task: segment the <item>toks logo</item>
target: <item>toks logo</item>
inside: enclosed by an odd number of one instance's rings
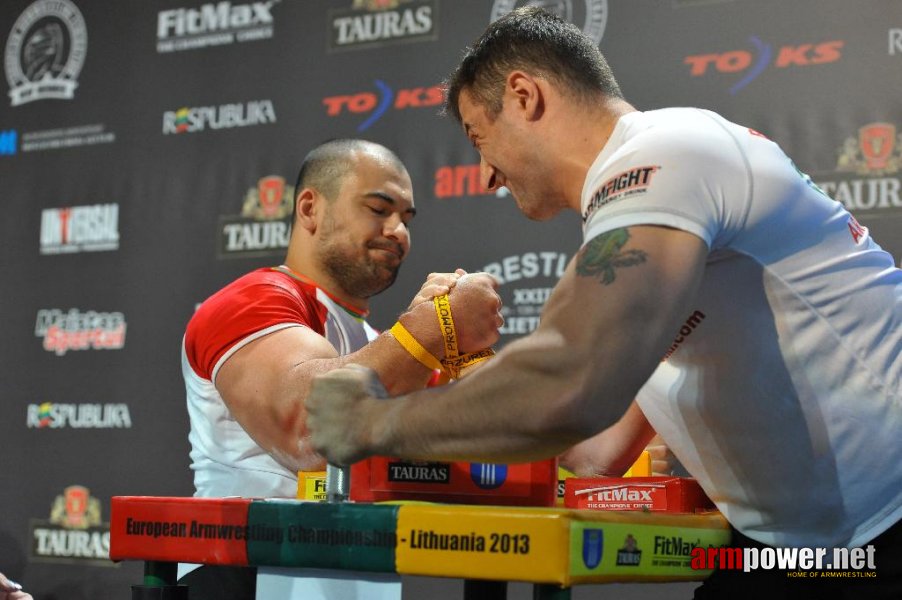
[[[721,53],[700,54],[684,57],[684,63],[690,66],[690,75],[694,77],[706,76],[713,71],[726,74],[742,73],[743,77],[729,88],[730,94],[735,94],[748,85],[770,66],[777,68],[802,67],[835,62],[841,58],[841,50],[845,43],[841,39],[814,44],[808,43],[795,46],[791,45],[782,46],[776,49],[771,45],[763,42],[755,35],[749,38],[755,50],[734,50]]]
[[[31,520],[32,545],[31,550],[31,559],[44,562],[58,562],[87,564],[112,567],[116,565],[109,560],[109,544],[110,540],[109,523],[101,522],[101,503],[97,498],[91,497],[89,489],[83,486],[73,485],[64,489],[63,495],[57,496],[52,505],[49,520]]]
[[[353,94],[326,97],[322,101],[326,108],[327,116],[336,117],[346,113],[369,115],[357,128],[358,133],[364,131],[370,127],[390,109],[401,110],[412,108],[432,107],[441,104],[443,100],[443,92],[441,86],[422,87],[399,89],[396,94],[390,86],[381,80],[374,81],[377,92],[361,92]]]

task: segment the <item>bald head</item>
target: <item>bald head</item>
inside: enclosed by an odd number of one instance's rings
[[[369,155],[390,165],[400,172],[406,173],[406,168],[396,154],[382,145],[359,139],[336,139],[324,143],[309,152],[301,165],[294,193],[298,194],[305,188],[315,189],[331,202],[336,198],[346,177],[352,172],[360,155]]]

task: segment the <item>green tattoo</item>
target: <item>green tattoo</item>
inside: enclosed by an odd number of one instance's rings
[[[586,277],[598,277],[603,285],[608,285],[614,282],[616,276],[615,269],[637,265],[646,262],[647,254],[641,250],[620,250],[630,238],[628,229],[621,228],[597,236],[588,242],[581,250],[578,256],[576,267],[577,274]]]

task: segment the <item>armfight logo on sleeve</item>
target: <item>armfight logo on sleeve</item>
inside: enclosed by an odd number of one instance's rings
[[[11,106],[16,106],[43,99],[73,99],[78,77],[84,63],[87,50],[87,29],[82,15],[76,5],[68,0],[38,0],[27,7],[14,24],[5,48],[5,70],[10,89]]]
[[[594,192],[582,214],[582,220],[584,225],[595,212],[610,202],[647,191],[651,184],[653,175],[660,170],[661,166],[641,166],[620,173],[607,180]]]
[[[31,560],[36,561],[112,567],[117,565],[109,560],[109,545],[110,541],[109,522],[101,522],[101,501],[91,496],[88,488],[78,485],[73,485],[63,489],[63,494],[56,497],[52,503],[49,520],[32,519],[30,523],[31,535]]]

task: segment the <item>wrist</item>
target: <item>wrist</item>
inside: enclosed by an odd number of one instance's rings
[[[436,316],[434,305],[432,301],[421,303],[401,315],[398,320],[427,352],[440,361],[445,357],[444,348],[444,340]]]

